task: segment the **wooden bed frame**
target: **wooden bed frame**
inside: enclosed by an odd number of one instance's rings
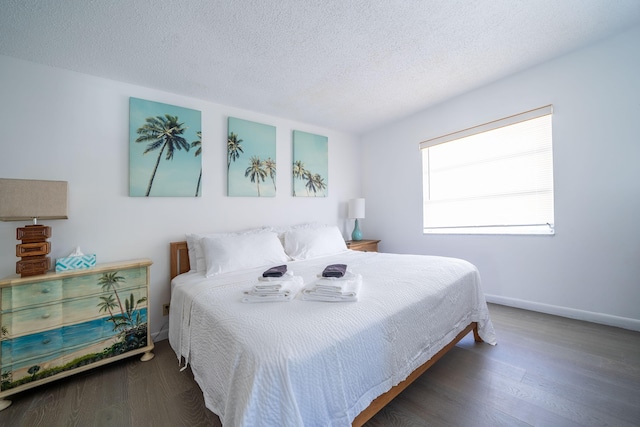
[[[433,357],[410,374],[406,379],[395,386],[385,393],[379,396],[353,420],[352,426],[356,427],[360,427],[370,419],[436,362],[460,341],[464,337],[470,332],[473,332],[475,342],[483,342],[478,333],[478,327],[477,322],[472,322],[463,330],[448,344],[437,353]],[[178,275],[190,270],[190,266],[188,254],[188,249],[186,241],[170,242],[170,277],[172,279]]]

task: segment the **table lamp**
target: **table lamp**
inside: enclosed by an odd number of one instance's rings
[[[11,179],[0,178],[0,221],[23,221],[32,220],[33,224],[17,228],[16,238],[23,242],[16,245],[16,256],[22,259],[16,263],[16,273],[24,277],[43,274],[51,268],[51,261],[48,255],[51,249],[50,243],[46,239],[51,236],[51,227],[38,224],[37,220],[67,219],[67,181],[54,181]]]
[[[361,231],[359,227],[359,223],[358,219],[362,219],[365,218],[365,198],[359,198],[357,199],[350,199],[348,207],[348,214],[349,218],[354,218],[355,222],[354,229],[352,233],[352,241],[358,241],[362,240],[362,235]]]

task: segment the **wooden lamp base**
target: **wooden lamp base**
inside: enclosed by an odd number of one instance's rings
[[[51,229],[49,226],[39,225],[28,225],[17,229],[17,239],[23,243],[16,245],[16,256],[22,259],[16,263],[16,272],[23,277],[38,275],[46,273],[51,268],[51,259],[47,256],[50,252],[50,243],[46,239],[51,236]]]

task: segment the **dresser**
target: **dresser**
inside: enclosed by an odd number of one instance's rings
[[[346,242],[348,249],[366,252],[378,252],[378,244],[381,240],[363,240],[355,241],[351,240]]]
[[[22,278],[16,275],[0,280],[0,364],[1,370],[0,411],[10,404],[6,397],[21,391],[134,355],[142,353],[141,361],[151,360],[154,355],[148,319],[149,277],[151,262],[148,258],[123,262],[99,264],[93,268],[55,273],[51,272],[41,275]]]

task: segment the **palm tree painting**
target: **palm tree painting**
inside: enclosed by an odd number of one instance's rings
[[[277,191],[275,178],[276,176],[276,164],[275,160],[274,160],[270,158],[270,157],[263,161],[263,168],[268,176],[269,176],[273,184],[274,190],[275,191]]]
[[[251,181],[256,183],[257,195],[260,196],[260,179],[263,183],[267,175],[266,170],[264,166],[264,161],[260,160],[259,156],[252,156],[250,160],[250,165],[245,171],[245,177],[249,177]]]
[[[198,138],[197,140],[191,143],[191,148],[196,148],[194,155],[196,157],[200,156],[202,151],[201,145],[201,141],[202,137],[201,131],[197,131],[196,134]],[[200,190],[202,174],[202,168],[200,168],[200,172],[196,188],[195,195],[197,198],[200,194]]]
[[[194,110],[131,97],[130,102],[130,123],[129,127],[130,143],[130,196],[148,197],[153,196],[194,196],[194,187],[196,197],[200,195],[200,184],[202,168],[201,163],[201,111]],[[190,148],[197,148],[194,155]]]
[[[292,192],[294,197],[327,197],[328,189],[328,137],[317,135],[295,130],[293,132],[293,171],[292,175],[293,181]]]
[[[243,140],[239,138],[236,133],[230,132],[228,136],[227,144],[227,148],[228,170],[231,162],[237,160],[243,152],[242,144]]]
[[[236,118],[228,117],[227,159],[227,174],[228,196],[243,197],[275,197],[276,193],[276,127]]]

